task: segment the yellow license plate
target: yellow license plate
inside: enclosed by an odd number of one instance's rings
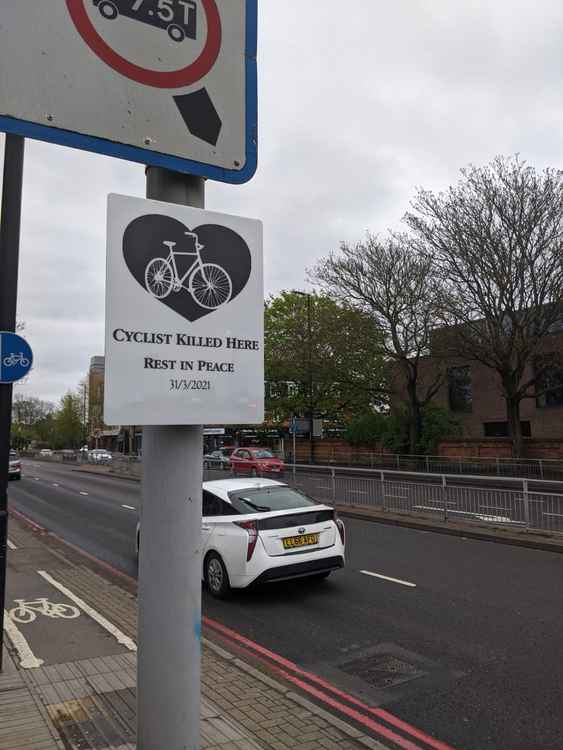
[[[283,539],[283,545],[284,549],[291,549],[318,544],[319,540],[319,534],[318,533],[314,534],[309,534],[286,538]]]

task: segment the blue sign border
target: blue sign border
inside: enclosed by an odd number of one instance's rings
[[[246,0],[246,162],[242,170],[231,170],[202,163],[133,146],[119,144],[109,140],[5,116],[0,116],[0,132],[12,133],[33,139],[114,157],[142,164],[170,169],[232,184],[242,184],[251,180],[257,170],[258,151],[257,55],[258,0]]]

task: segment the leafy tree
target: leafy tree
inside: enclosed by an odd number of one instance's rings
[[[358,417],[349,424],[345,434],[345,439],[349,444],[373,447],[383,445],[390,451],[394,453],[403,453],[409,449],[409,418],[407,412],[399,412],[366,414]],[[451,415],[449,411],[433,404],[428,404],[421,412],[419,439],[416,448],[416,455],[423,454],[435,455],[440,442],[449,437],[458,436],[461,431],[459,421]]]
[[[72,392],[68,392],[61,400],[60,407],[55,416],[55,448],[77,448],[81,446],[83,430],[82,415],[82,403],[80,397]]]
[[[266,406],[271,419],[279,423],[294,415],[312,415],[336,421],[341,420],[380,402],[386,387],[384,362],[381,355],[380,334],[371,317],[362,312],[335,302],[325,295],[311,294],[309,298],[294,292],[283,292],[266,303],[265,318]]]
[[[330,254],[313,269],[312,278],[331,296],[352,306],[364,315],[370,317],[380,334],[374,342],[380,356],[393,364],[395,373],[402,382],[407,395],[408,439],[410,452],[415,453],[420,436],[421,412],[437,393],[444,380],[443,368],[437,366],[435,376],[430,383],[422,383],[420,375],[421,360],[429,356],[432,330],[435,322],[436,276],[431,260],[414,251],[408,238],[403,235],[390,235],[383,239],[368,233],[365,241],[352,245],[341,243],[340,252]]]
[[[443,333],[441,345],[446,352],[479,362],[498,375],[506,404],[507,418],[516,456],[522,456],[522,438],[520,407],[523,399],[537,397],[537,388],[558,359],[548,351],[547,338],[563,321],[563,172],[551,168],[539,172],[518,158],[497,157],[489,166],[462,169],[460,182],[441,195],[420,189],[405,220],[415,235],[418,250],[426,254],[427,262],[443,283],[440,304],[441,320],[450,330]]]
[[[459,421],[449,410],[434,404],[428,404],[423,411],[421,432],[417,449],[417,454],[436,455],[440,442],[448,438],[457,437],[461,435],[461,426]]]
[[[35,397],[26,397],[22,394],[16,394],[12,406],[12,417],[14,422],[21,425],[31,426],[44,419],[47,415],[52,414],[55,408],[53,404],[49,402],[43,401]]]

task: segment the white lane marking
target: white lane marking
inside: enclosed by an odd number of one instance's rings
[[[38,477],[34,477],[35,482],[36,481],[38,481],[41,479]]]
[[[17,547],[9,538],[7,541],[8,548],[12,550],[16,550],[17,548]]]
[[[361,573],[368,576],[373,577],[395,583],[405,586],[409,587],[416,588],[416,584],[406,581],[399,579],[368,571],[362,569]]]
[[[59,484],[57,483],[53,483],[52,486],[57,487],[59,487]]]
[[[8,612],[5,609],[4,628],[13,646],[16,650],[18,654],[20,662],[21,669],[32,669],[39,668],[44,664],[43,660],[37,658],[32,651],[27,641],[10,617]]]
[[[88,493],[83,491],[82,492],[81,490],[80,495],[84,496],[88,496]]]
[[[127,505],[121,505],[121,507],[128,510],[134,511],[138,510],[135,507]]]
[[[137,651],[137,647],[134,641],[126,635],[104,617],[62,584],[56,580],[45,571],[37,571],[39,575],[77,605],[78,607],[114,637],[118,643],[124,646],[131,651]]]

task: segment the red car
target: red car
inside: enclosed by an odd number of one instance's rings
[[[251,447],[252,448],[239,448],[232,453],[230,458],[233,475],[244,474],[252,476],[273,475],[282,475],[285,468],[285,464],[268,449]]]

